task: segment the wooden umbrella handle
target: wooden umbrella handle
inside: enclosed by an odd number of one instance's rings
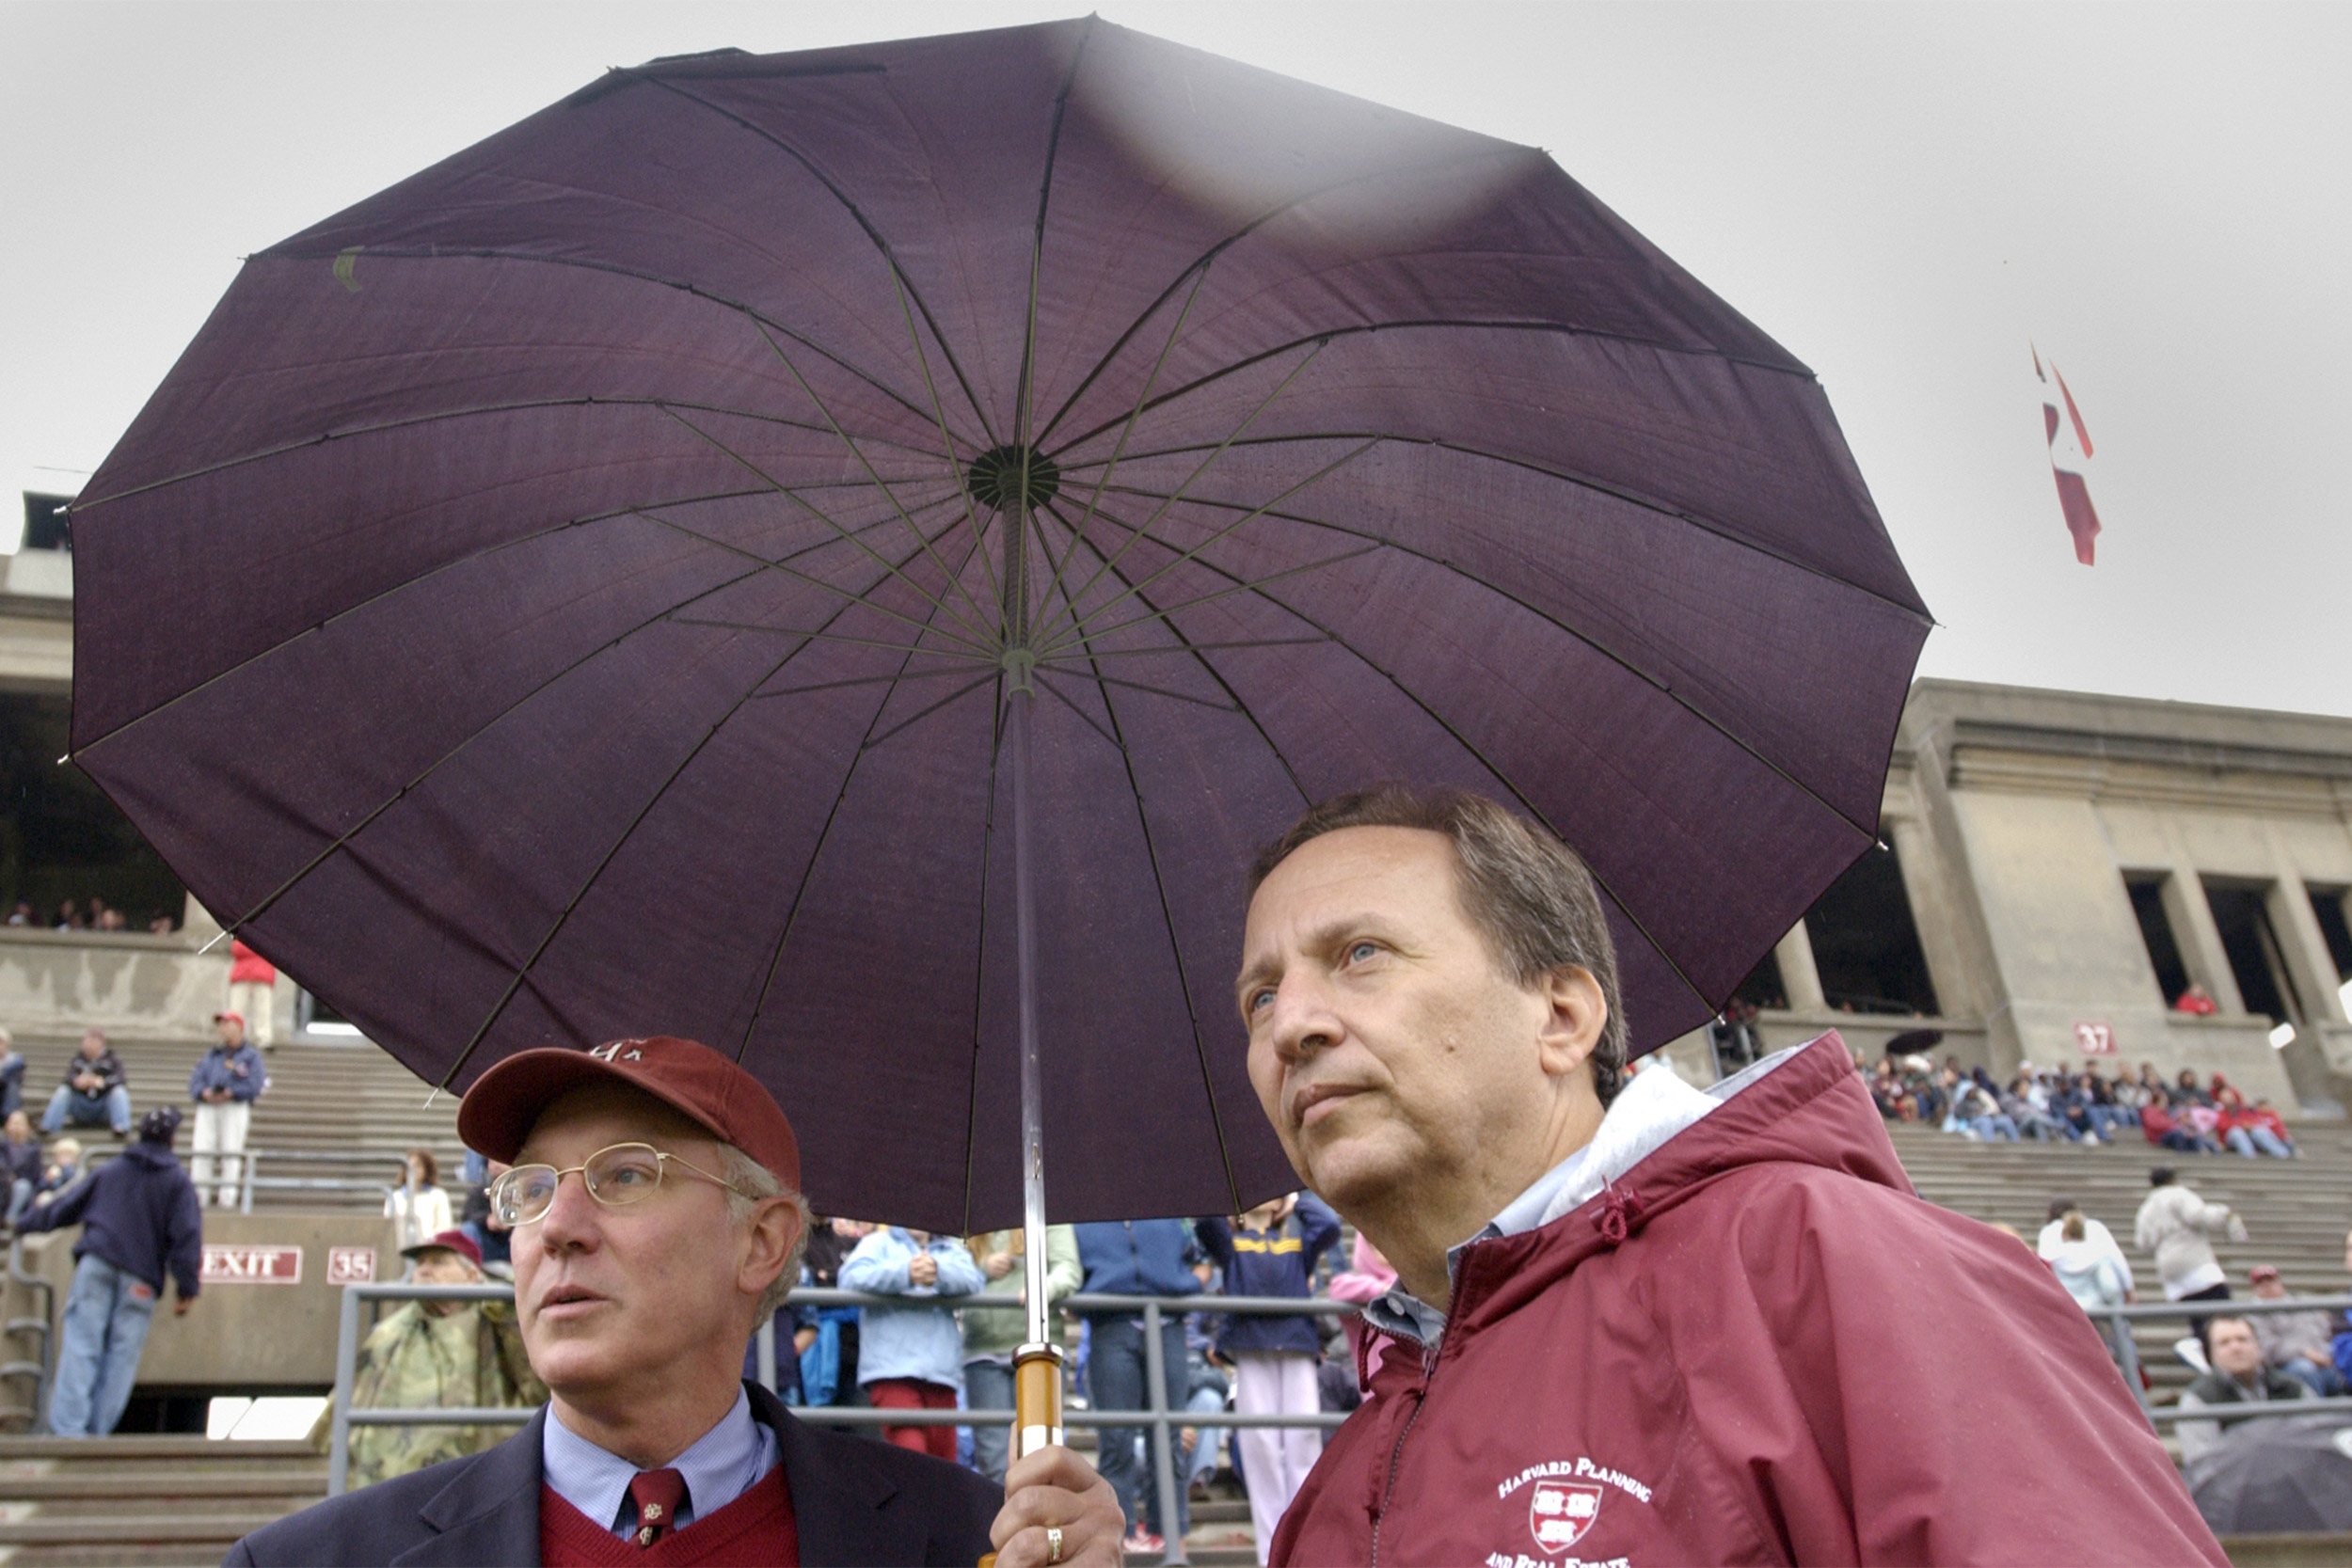
[[[1060,1346],[1048,1343],[1031,1343],[1021,1345],[1014,1356],[1016,1416],[1010,1451],[1016,1461],[1047,1446],[1064,1444],[1064,1354]],[[992,1551],[979,1558],[979,1568],[994,1568],[996,1554]]]

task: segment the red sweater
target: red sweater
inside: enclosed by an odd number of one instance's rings
[[[799,1568],[797,1531],[791,1497],[779,1464],[747,1492],[709,1516],[703,1517],[643,1548],[618,1538],[543,1484],[541,1500],[540,1558],[546,1568],[671,1568],[675,1565],[710,1565],[714,1568]]]

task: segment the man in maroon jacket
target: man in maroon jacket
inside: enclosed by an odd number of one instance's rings
[[[1399,1287],[1365,1309],[1369,1338],[1388,1340],[1365,1403],[1331,1443],[1275,1537],[1275,1562],[1454,1563],[1557,1568],[1581,1563],[2224,1562],[2223,1557],[2080,1309],[2016,1241],[1916,1198],[1837,1037],[1772,1056],[1706,1092],[1658,1070],[1622,1083],[1625,1037],[1610,938],[1589,874],[1564,845],[1485,800],[1391,789],[1338,799],[1313,809],[1259,861],[1238,989],[1253,1084],[1296,1170],[1395,1264]]]

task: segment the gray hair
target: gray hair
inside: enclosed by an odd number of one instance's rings
[[[1463,911],[1485,939],[1494,958],[1520,986],[1531,986],[1562,967],[1582,968],[1600,989],[1606,1005],[1606,1021],[1589,1058],[1596,1096],[1604,1108],[1613,1101],[1622,1081],[1628,1048],[1628,1025],[1620,992],[1613,945],[1593,878],[1581,859],[1556,835],[1482,797],[1457,789],[1421,790],[1391,784],[1334,797],[1312,806],[1281,837],[1261,850],[1248,879],[1251,895],[1284,858],[1315,837],[1349,827],[1398,827],[1434,832],[1447,838],[1454,850],[1457,897]]]
[[[796,1287],[814,1218],[810,1207],[802,1194],[787,1189],[772,1172],[734,1145],[721,1144],[719,1154],[720,1172],[731,1185],[725,1198],[731,1222],[746,1225],[763,1203],[775,1197],[788,1198],[799,1220],[798,1234],[780,1274],[762,1293],[756,1307],[755,1325],[765,1322],[782,1307],[789,1291]]]

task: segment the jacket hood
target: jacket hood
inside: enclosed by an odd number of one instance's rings
[[[1819,1166],[1915,1196],[1847,1046],[1834,1030],[1803,1046],[1780,1052],[1708,1089],[1697,1089],[1661,1069],[1638,1073],[1612,1104],[1580,1170],[1533,1230],[1475,1244],[1464,1253],[1455,1289],[1459,1326],[1470,1329],[1515,1310],[1599,1251],[1613,1249],[1717,1179],[1756,1164],[1790,1163]]]

